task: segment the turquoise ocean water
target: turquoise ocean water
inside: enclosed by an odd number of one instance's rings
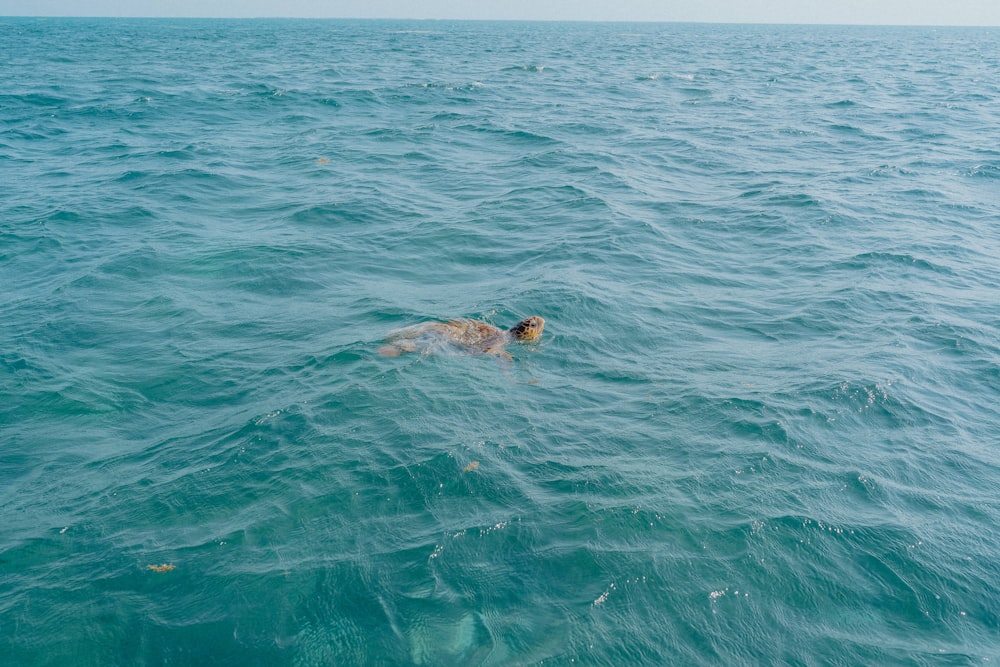
[[[979,665],[1000,659],[1000,30],[972,29],[517,23],[0,19],[0,653],[4,665]],[[513,363],[468,355],[377,355],[387,330],[429,320],[471,316],[507,327],[531,313],[547,318],[541,343],[512,346]]]

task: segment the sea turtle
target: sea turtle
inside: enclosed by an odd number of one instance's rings
[[[484,322],[468,319],[459,319],[446,322],[431,322],[423,323],[390,332],[385,344],[378,351],[380,355],[396,357],[405,352],[440,353],[459,353],[478,355],[495,355],[510,359],[510,355],[503,349],[508,342],[536,340],[542,335],[545,322],[542,317],[532,316],[523,320],[507,331]]]

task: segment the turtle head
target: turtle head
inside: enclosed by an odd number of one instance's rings
[[[514,338],[522,341],[535,340],[539,338],[543,332],[545,321],[541,316],[531,316],[521,321],[509,330]]]

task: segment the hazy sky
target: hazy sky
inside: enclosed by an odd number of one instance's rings
[[[412,0],[0,0],[0,15],[61,16],[270,17],[446,18],[465,19],[599,20],[866,24],[972,25],[1000,25],[1000,0]]]

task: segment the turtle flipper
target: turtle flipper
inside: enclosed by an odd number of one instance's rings
[[[410,339],[403,339],[394,341],[378,348],[377,352],[382,356],[391,357],[397,357],[404,353],[416,352],[417,347],[414,341]]]

